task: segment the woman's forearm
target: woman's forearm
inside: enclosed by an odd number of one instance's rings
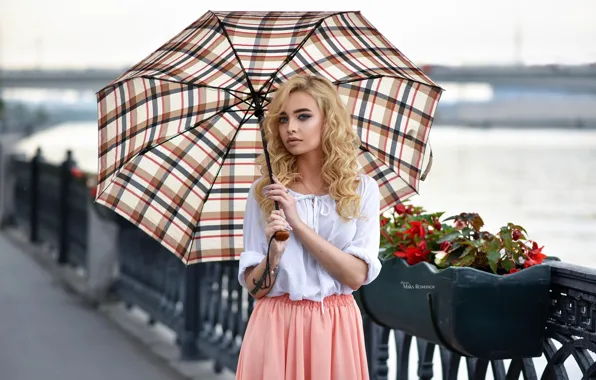
[[[320,264],[326,269],[329,274],[339,281],[353,290],[357,290],[365,281],[368,270],[368,266],[364,261],[359,258],[344,252],[327,241],[319,235],[307,225],[304,222],[299,225],[294,227],[294,233]]]
[[[273,255],[270,255],[270,269],[271,273],[270,280],[264,276],[263,275],[265,271],[266,263],[266,257],[256,266],[250,267],[245,270],[244,275],[249,292],[254,298],[259,299],[265,296],[269,293],[273,286],[277,277],[278,269],[279,259]],[[265,285],[269,285],[266,288]]]

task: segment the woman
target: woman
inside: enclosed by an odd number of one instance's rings
[[[295,76],[281,86],[274,97],[264,122],[265,133],[271,158],[272,171],[276,174],[273,185],[262,178],[269,178],[264,157],[258,158],[263,176],[252,185],[249,193],[244,222],[245,249],[240,258],[238,280],[258,300],[247,326],[237,368],[237,380],[334,380],[369,379],[360,312],[351,293],[362,285],[369,283],[378,276],[381,266],[378,258],[380,193],[377,183],[370,177],[359,174],[357,159],[360,142],[351,125],[351,117],[332,84],[324,78]],[[291,235],[287,241],[272,241],[269,255],[270,277],[265,273],[267,252],[270,239],[277,231],[290,231]],[[279,203],[280,211],[274,210],[274,200]]]

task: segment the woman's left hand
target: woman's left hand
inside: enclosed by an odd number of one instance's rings
[[[283,211],[287,222],[292,228],[296,228],[302,221],[297,211],[295,198],[289,193],[287,188],[278,181],[277,178],[273,177],[274,183],[265,187],[266,196],[270,199],[278,202],[280,207]]]

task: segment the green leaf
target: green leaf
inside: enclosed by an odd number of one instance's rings
[[[471,235],[470,234],[474,231],[471,228],[467,227],[466,227],[461,230],[462,235],[463,235],[467,237]]]
[[[499,235],[503,241],[504,246],[505,248],[508,252],[512,252],[513,249],[512,238],[510,231],[507,227],[502,227],[499,233]]]
[[[510,252],[513,250],[512,243],[512,239],[510,235],[505,235],[507,236],[503,237],[503,241],[505,249]]]
[[[493,272],[496,273],[497,271],[497,266],[500,259],[500,254],[498,250],[489,250],[488,253],[488,258],[489,264]]]
[[[515,264],[510,260],[504,260],[503,262],[502,260],[502,265],[503,269],[504,269],[508,272],[515,267]]]
[[[451,241],[456,238],[460,236],[460,232],[458,231],[456,232],[450,233],[445,235],[436,241],[439,243],[439,244],[447,241]]]
[[[458,263],[459,266],[469,266],[474,262],[476,258],[473,251],[475,251],[474,247],[467,247],[459,258]]]
[[[462,246],[462,244],[460,244],[460,241],[456,241],[452,242],[452,245],[451,252],[455,251],[461,248]]]
[[[490,241],[486,244],[486,247],[487,251],[493,251],[491,250],[500,251],[501,247],[501,244],[499,240],[495,239]]]
[[[515,223],[508,223],[508,228],[509,226],[512,230],[514,229],[518,229],[526,234],[527,234],[527,232],[522,226],[514,224]]]

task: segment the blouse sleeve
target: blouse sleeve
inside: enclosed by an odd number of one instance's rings
[[[255,188],[258,181],[254,182],[249,191],[248,198],[244,215],[243,227],[244,249],[240,256],[239,263],[238,281],[244,288],[248,288],[244,277],[244,273],[247,268],[258,265],[265,257],[267,248],[267,241],[262,219],[261,217],[262,213],[258,203],[254,195]]]
[[[353,239],[344,250],[346,252],[363,260],[368,266],[368,270],[364,285],[371,283],[379,274],[381,269],[381,262],[378,256],[380,247],[380,223],[379,219],[380,209],[380,192],[376,181],[368,176],[364,176],[361,203],[362,214],[367,218],[356,220],[356,232]]]

